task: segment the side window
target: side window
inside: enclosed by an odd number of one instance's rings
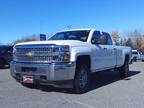
[[[96,44],[99,43],[100,35],[101,37],[100,31],[95,31],[93,34],[92,39],[91,40],[92,44]]]
[[[112,45],[113,43],[112,42],[111,35],[110,37],[109,33],[103,32],[101,33],[107,37],[107,45]]]

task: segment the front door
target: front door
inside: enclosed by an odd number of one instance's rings
[[[108,59],[106,45],[103,45],[99,43],[99,41],[101,34],[99,31],[95,31],[93,34],[91,42],[92,42],[92,53],[93,51],[92,56],[92,71],[98,71],[102,70],[107,67],[108,64],[107,59]]]

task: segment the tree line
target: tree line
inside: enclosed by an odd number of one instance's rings
[[[117,30],[113,30],[111,33],[111,35],[115,43],[120,45],[132,47],[130,48],[134,49],[138,49],[140,51],[144,51],[144,32],[143,31],[139,29],[134,29],[136,30],[127,31],[123,33],[120,34]]]

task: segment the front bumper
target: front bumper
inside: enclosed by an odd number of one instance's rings
[[[17,80],[21,82],[22,82],[22,76],[25,75],[33,76],[34,78],[34,83],[36,83],[44,85],[51,85],[57,87],[72,88],[73,86],[73,81],[75,73],[75,68],[76,66],[74,62],[66,63],[50,63],[46,64],[30,63],[21,63],[12,61],[10,64],[10,66],[11,76],[15,78]],[[29,70],[26,70],[27,69]]]

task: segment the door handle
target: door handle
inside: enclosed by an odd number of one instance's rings
[[[112,49],[115,50],[116,50],[116,48]]]
[[[104,48],[104,50],[107,50],[107,48]]]

